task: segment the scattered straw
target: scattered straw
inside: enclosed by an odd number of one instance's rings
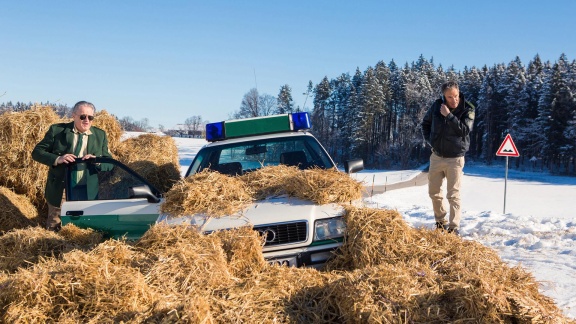
[[[88,253],[77,250],[64,254],[61,261],[52,258],[41,261],[29,269],[23,269],[11,276],[11,279],[0,293],[0,300],[15,300],[19,302],[9,304],[5,311],[4,320],[8,322],[37,322],[42,321],[71,322],[95,322],[108,321],[120,322],[133,318],[137,313],[149,311],[155,299],[155,291],[146,284],[145,279],[138,269],[129,265],[130,255],[127,249],[119,248],[124,255],[118,253],[118,243],[107,241]],[[114,262],[115,258],[122,258],[125,262]]]
[[[340,290],[350,299],[345,306],[358,314],[349,320],[356,321],[361,314],[367,314],[370,322],[390,322],[396,317],[408,322],[443,322],[469,318],[482,322],[519,321],[553,322],[562,315],[552,301],[538,292],[538,285],[530,274],[520,267],[510,267],[499,258],[496,252],[475,241],[467,241],[448,233],[423,229],[414,229],[408,226],[397,212],[391,211],[349,207],[346,216],[348,236],[340,254],[328,265],[329,269],[353,270],[358,278],[351,277],[351,283],[344,282]],[[362,305],[360,309],[351,307]]]
[[[334,169],[325,170],[321,169],[301,170],[295,167],[279,165],[265,167],[241,176],[229,176],[208,170],[196,174],[178,183],[166,195],[166,199],[161,208],[162,212],[170,214],[175,217],[200,213],[216,217],[235,214],[243,210],[249,203],[271,196],[284,194],[320,204],[335,203],[347,203],[361,198],[363,185],[352,179],[346,174]]]
[[[245,182],[252,195],[255,200],[265,199],[266,197],[284,194],[289,194],[292,192],[291,183],[292,179],[295,179],[302,171],[295,167],[283,165],[276,166],[267,166],[241,176],[240,179]]]
[[[264,259],[262,253],[262,248],[264,244],[265,237],[261,236],[250,227],[246,226],[237,229],[220,231],[213,234],[219,238],[222,243],[222,247],[226,254],[229,269],[234,276],[243,278],[248,277],[255,273],[262,271],[267,264]]]
[[[37,262],[40,258],[47,257],[57,256],[64,252],[74,249],[82,249],[87,250],[92,248],[102,241],[102,235],[92,230],[86,230],[80,229],[72,225],[67,225],[57,234],[39,227],[32,227],[10,231],[0,237],[0,271],[7,271],[11,272],[20,267],[26,267]]]
[[[74,250],[29,260],[27,266],[13,272],[0,267],[0,322],[124,322],[131,323],[154,322],[217,323],[221,322],[332,323],[420,323],[425,322],[520,323],[570,323],[549,298],[538,293],[538,286],[531,275],[519,267],[509,267],[498,258],[495,252],[473,241],[466,241],[453,235],[432,230],[413,229],[404,224],[396,212],[349,207],[347,217],[350,236],[342,248],[341,254],[330,265],[331,271],[319,271],[308,268],[290,268],[268,265],[261,259],[261,238],[248,227],[204,235],[184,226],[171,227],[161,224],[154,226],[134,245],[112,240],[102,242],[92,249]],[[0,240],[20,232],[19,245],[43,237],[43,242],[60,241],[49,249],[62,251],[61,235],[39,230],[35,239],[29,230],[16,230],[1,236]],[[343,262],[343,257],[354,258],[351,252],[358,253],[358,261]],[[68,236],[76,232],[67,226],[62,231]],[[0,247],[7,245],[7,241],[0,241]],[[24,246],[11,246],[15,250]]]
[[[206,170],[187,178],[174,185],[170,191],[166,194],[165,200],[161,207],[161,212],[169,214],[173,216],[181,216],[202,213],[216,217],[235,214],[250,204],[252,200],[243,182],[236,177],[231,177],[212,171]]]
[[[336,169],[330,169],[326,170],[317,168],[313,169],[301,170],[293,166],[277,165],[279,166],[268,166],[246,174],[240,177],[248,186],[255,200],[259,200],[274,195],[285,194],[306,200],[312,201],[318,204],[337,203],[346,203],[361,198],[363,185],[346,174],[341,172]]]
[[[182,293],[187,295],[197,293],[205,293],[209,290],[228,285],[233,280],[228,269],[226,257],[220,241],[215,235],[204,236],[200,233],[182,226],[170,227],[159,223],[144,234],[135,247],[142,249],[147,254],[149,259],[154,261],[146,271],[148,283],[160,290],[177,298]]]
[[[314,169],[304,170],[298,174],[299,175],[288,183],[292,185],[290,191],[296,196],[302,199],[312,201],[318,204],[337,203],[349,203],[355,200],[360,199],[362,195],[363,185],[359,182],[353,179],[347,174],[337,170],[336,168],[325,170],[316,168]]]

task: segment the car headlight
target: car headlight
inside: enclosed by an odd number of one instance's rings
[[[342,217],[338,217],[334,218],[317,220],[315,223],[314,240],[318,241],[337,238],[343,237],[346,229],[346,225]]]

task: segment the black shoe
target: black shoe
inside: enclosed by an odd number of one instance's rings
[[[439,222],[437,222],[435,223],[436,229],[442,230],[446,230],[447,228],[447,226]]]
[[[447,229],[448,233],[452,233],[456,235],[457,236],[459,236],[459,230],[456,228],[449,228]]]

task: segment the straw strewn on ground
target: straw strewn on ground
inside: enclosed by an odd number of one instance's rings
[[[153,321],[206,323],[231,322],[323,323],[346,322],[406,323],[435,322],[569,323],[551,300],[539,294],[534,278],[519,267],[510,268],[498,258],[496,253],[477,243],[433,230],[413,229],[403,224],[397,212],[348,207],[346,216],[350,234],[340,253],[329,265],[329,271],[268,266],[261,257],[261,238],[248,227],[204,235],[182,226],[156,225],[136,243],[110,240],[91,247],[93,240],[87,240],[72,251],[63,249],[64,236],[74,232],[65,228],[58,234],[38,229],[43,242],[59,242],[49,248],[63,253],[28,259],[27,266],[15,271],[13,265],[2,265],[0,279],[0,321],[9,322],[126,322],[137,323]],[[3,235],[0,240],[20,232],[19,242],[35,241],[29,230],[19,230]],[[23,246],[12,246],[13,251]]]

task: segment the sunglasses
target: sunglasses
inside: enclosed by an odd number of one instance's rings
[[[94,116],[83,114],[78,117],[82,120],[85,120],[87,117],[89,121],[93,121],[94,120]]]

